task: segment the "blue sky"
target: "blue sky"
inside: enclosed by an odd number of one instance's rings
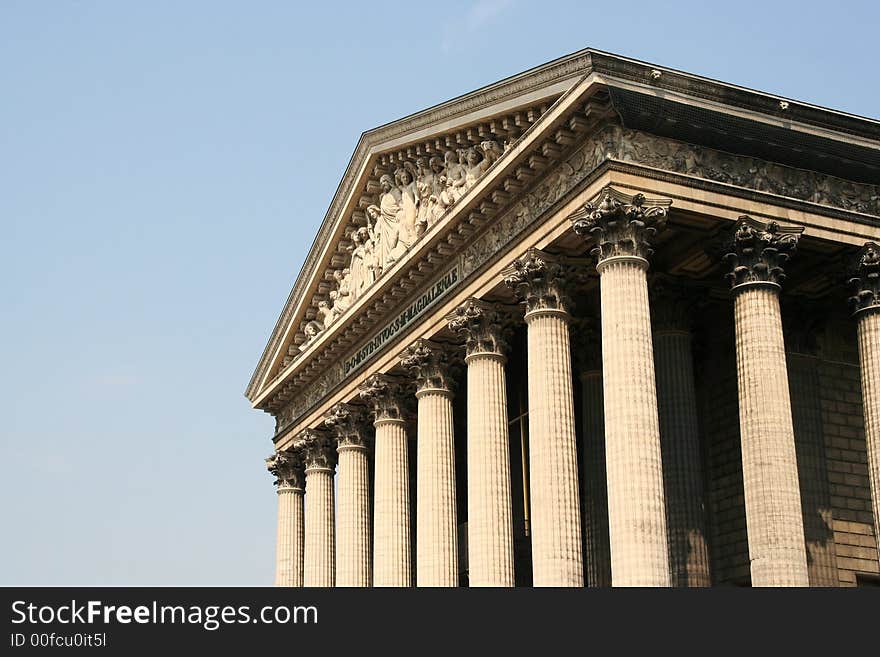
[[[875,48],[880,12],[876,3],[769,2],[529,2],[525,0],[425,3],[4,1],[0,5],[0,403],[0,585],[125,585],[272,584],[277,501],[262,459],[270,453],[273,422],[243,399],[245,387],[361,132],[587,46],[870,117],[880,117]]]

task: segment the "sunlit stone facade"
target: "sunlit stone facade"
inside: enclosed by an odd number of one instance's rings
[[[849,586],[878,584],[877,523],[880,501],[880,123],[588,49],[363,134],[246,393],[252,405],[277,419],[269,468],[277,479],[278,505],[277,586]]]

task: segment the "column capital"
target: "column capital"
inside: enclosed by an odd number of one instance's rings
[[[765,223],[744,215],[739,218],[730,235],[723,258],[729,264],[731,271],[725,275],[733,290],[737,291],[749,286],[768,286],[779,289],[785,279],[784,266],[796,250],[798,241],[805,228],[796,226],[783,227],[774,221]]]
[[[391,420],[405,421],[405,397],[403,385],[399,378],[383,374],[373,374],[362,383],[359,388],[359,397],[370,405],[375,423]]]
[[[337,441],[337,452],[347,448],[356,448],[367,449],[366,433],[364,429],[364,419],[360,409],[346,403],[337,403],[324,414],[324,425],[332,431]]]
[[[863,246],[858,255],[855,262],[854,272],[848,281],[854,292],[849,301],[853,309],[853,314],[859,316],[880,311],[880,245],[869,241]]]
[[[336,452],[330,439],[326,433],[311,429],[307,429],[298,436],[299,447],[302,452],[306,474],[309,470],[334,470],[336,463]]]
[[[399,355],[402,365],[411,372],[416,382],[417,396],[421,393],[429,390],[440,391],[450,393],[454,386],[454,382],[450,375],[449,347],[429,340],[418,338]]]
[[[290,451],[279,451],[265,459],[267,469],[275,478],[275,483],[279,491],[286,489],[299,490],[301,493],[304,489],[304,478],[303,463],[301,458],[296,452]]]
[[[657,276],[651,282],[650,290],[651,306],[650,312],[654,332],[691,332],[693,326],[694,314],[699,298],[692,289],[681,282],[667,276]]]
[[[499,304],[487,302],[471,297],[445,317],[448,328],[464,338],[467,357],[482,354],[503,357],[509,347],[508,340],[511,329],[509,309]]]
[[[609,259],[618,257],[637,258],[647,261],[653,252],[650,241],[665,225],[668,209],[672,203],[671,199],[648,199],[643,194],[629,195],[608,186],[601,190],[598,196],[570,217],[574,232],[584,238],[593,238],[595,245],[591,252],[599,265]]]
[[[563,257],[550,254],[535,248],[529,248],[526,253],[501,272],[505,282],[517,295],[520,300],[525,303],[527,322],[530,314],[541,312],[556,313],[568,317],[571,305],[570,296],[570,287],[576,273],[574,269]]]

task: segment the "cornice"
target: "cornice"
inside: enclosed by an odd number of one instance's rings
[[[727,84],[675,70],[590,49],[586,49],[506,79],[425,110],[366,132],[361,136],[315,239],[245,394],[254,404],[266,386],[268,370],[293,323],[310,301],[309,291],[317,284],[316,276],[321,274],[326,245],[339,228],[339,222],[369,167],[384,145],[435,124],[446,124],[444,130],[454,129],[449,124],[477,110],[563,82],[590,76],[597,87],[602,85],[602,75],[608,80],[627,80],[638,86],[650,86],[661,92],[668,91],[787,121],[792,121],[873,141],[880,139],[880,122]],[[838,216],[841,210],[827,208]],[[705,181],[700,181],[700,186],[711,186]]]
[[[287,328],[298,310],[298,302],[304,298],[318,267],[321,248],[329,239],[342,212],[343,206],[361,181],[370,159],[380,144],[428,125],[451,121],[476,109],[518,96],[567,79],[573,81],[589,72],[591,52],[585,50],[511,77],[412,115],[363,133],[356,147],[302,267],[246,391],[246,396],[253,401],[266,376],[273,355],[277,350]]]

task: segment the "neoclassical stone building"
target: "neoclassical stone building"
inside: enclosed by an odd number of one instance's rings
[[[275,416],[274,453],[267,461],[278,492],[277,584],[281,586],[845,586],[877,584],[877,522],[880,506],[880,122],[587,49],[363,134],[246,392],[253,406]]]

